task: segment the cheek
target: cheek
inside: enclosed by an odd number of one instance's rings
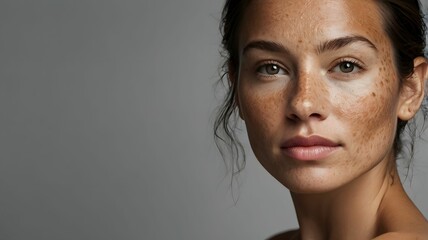
[[[243,118],[245,122],[250,141],[252,145],[269,142],[273,141],[273,133],[279,129],[284,116],[283,106],[284,102],[284,95],[283,91],[277,90],[270,90],[262,91],[249,89],[242,87],[239,92],[239,107]]]
[[[350,131],[349,133],[352,140],[350,147],[352,148],[355,155],[362,159],[366,159],[379,160],[392,149],[395,133],[397,121],[396,110],[398,102],[398,98],[397,89],[394,85],[396,81],[394,78],[394,74],[385,72],[388,67],[382,67],[382,71],[379,71],[376,82],[363,97],[357,97],[354,99],[343,99],[343,104],[337,108],[342,110],[337,114],[343,118],[343,122],[347,122],[347,127]],[[370,161],[365,164],[371,164]]]

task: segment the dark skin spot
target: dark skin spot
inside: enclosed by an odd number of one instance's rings
[[[372,96],[375,97],[376,97],[376,95],[373,91],[372,93]]]

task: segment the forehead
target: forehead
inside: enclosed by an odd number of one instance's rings
[[[334,38],[349,35],[360,35],[365,37],[375,43],[382,44],[388,38],[384,30],[382,18],[379,7],[374,0],[251,0],[244,14],[241,24],[239,42],[241,47],[247,41],[261,38],[284,43],[288,45],[293,45],[297,42],[303,44],[314,44]]]

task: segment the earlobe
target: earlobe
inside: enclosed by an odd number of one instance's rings
[[[428,66],[427,59],[423,57],[418,57],[414,59],[414,70],[411,76],[403,80],[400,91],[400,99],[397,114],[399,119],[406,121],[410,120],[416,113],[420,107],[424,97],[425,82],[427,78],[428,70]]]

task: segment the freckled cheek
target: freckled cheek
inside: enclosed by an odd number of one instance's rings
[[[282,108],[283,110],[284,99],[282,91],[259,91],[248,89],[240,91],[239,96],[240,96],[239,101],[240,109],[247,127],[247,129],[250,135],[256,135],[267,140],[273,137],[271,135],[278,131],[278,128],[284,118]]]
[[[344,164],[356,167],[360,169],[365,169],[379,159],[381,155],[383,155],[384,149],[388,148],[387,139],[391,138],[389,129],[384,126],[387,122],[387,115],[373,103],[373,95],[369,95],[358,104],[353,105],[352,110],[348,111],[346,116],[344,116],[340,121],[345,122],[344,128],[347,128],[347,134],[344,139],[345,147],[350,154],[345,163]]]
[[[364,159],[371,160],[378,154],[383,154],[390,150],[394,138],[396,121],[395,108],[395,95],[391,94],[389,89],[379,87],[385,84],[375,84],[378,86],[372,89],[367,95],[360,99],[352,101],[354,104],[350,102],[342,109],[348,109],[348,111],[342,111],[341,115],[344,122],[347,122],[346,126],[350,131],[351,141],[348,141],[348,146],[355,154]],[[363,163],[357,163],[363,166]],[[366,162],[366,164],[370,164],[370,162]],[[383,79],[382,81],[387,81]]]

